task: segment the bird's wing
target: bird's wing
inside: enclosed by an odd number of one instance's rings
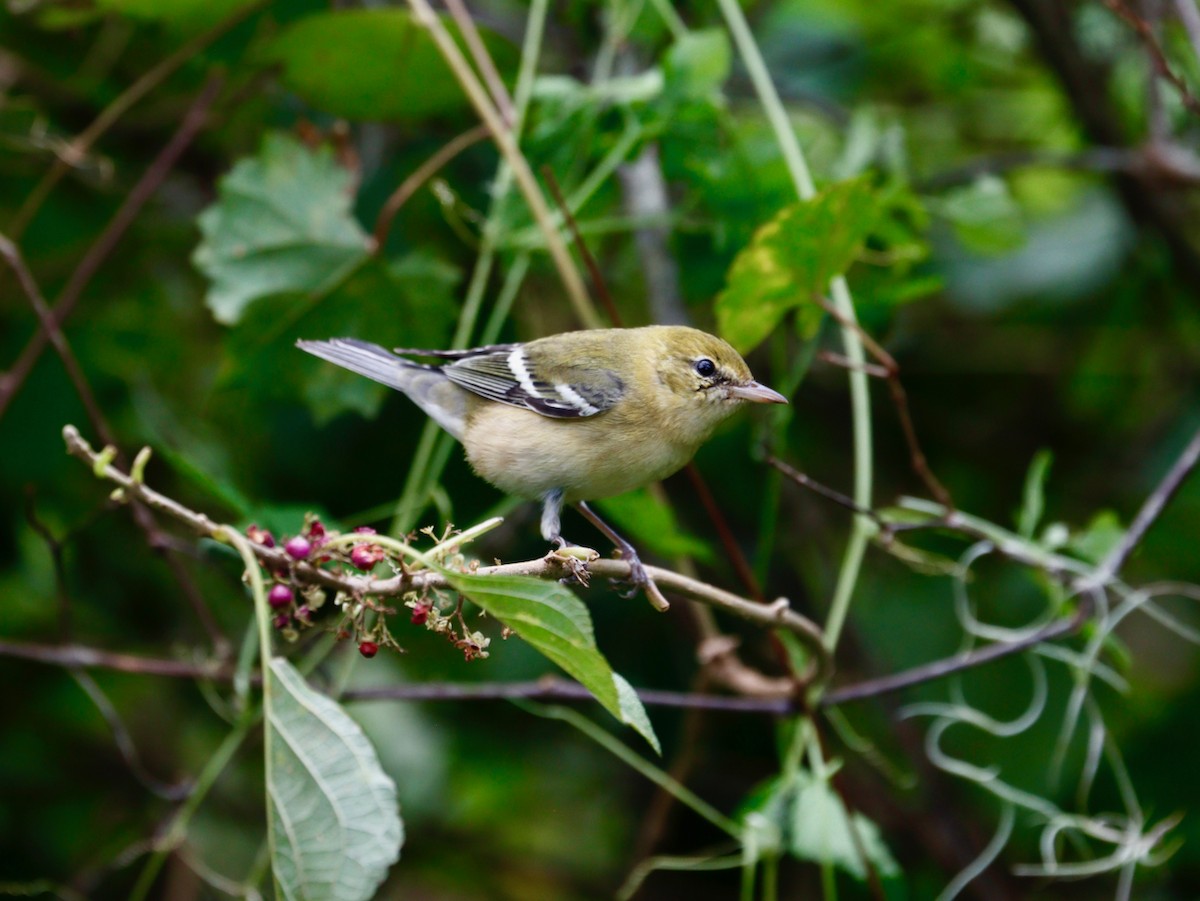
[[[526,352],[523,345],[511,345],[485,349],[481,352],[463,356],[443,368],[443,373],[455,384],[487,399],[529,409],[542,415],[554,418],[584,418],[596,415],[610,409],[625,393],[625,385],[615,372],[605,369],[558,366],[552,374],[541,371]]]
[[[458,360],[475,356],[504,352],[508,353],[521,345],[511,343],[482,346],[468,349],[446,350],[408,348],[393,348],[392,353],[403,356],[427,357],[448,360]]]

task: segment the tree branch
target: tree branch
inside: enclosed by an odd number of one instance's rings
[[[708,605],[765,628],[784,628],[796,635],[811,655],[813,666],[805,684],[824,683],[832,673],[832,661],[824,646],[822,632],[813,622],[791,609],[783,597],[770,604],[759,603],[673,571],[647,565],[647,573],[662,589]],[[342,574],[291,559],[281,548],[252,544],[255,554],[269,569],[290,568],[300,582],[325,586],[356,596],[396,596],[409,591],[450,587],[444,575],[423,569],[384,579]],[[186,525],[201,535],[221,540],[221,531],[227,527],[153,490],[111,465],[109,458],[94,451],[74,426],[66,425],[62,432],[69,453],[89,464],[97,476],[117,484],[128,495]],[[520,575],[545,579],[561,579],[572,574],[568,561],[552,553],[545,558],[478,568],[472,572],[482,575]],[[591,576],[621,580],[629,578],[630,568],[627,561],[601,558],[586,565]]]

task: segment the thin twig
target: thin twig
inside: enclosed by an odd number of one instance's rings
[[[1109,580],[1119,572],[1130,554],[1176,493],[1200,459],[1200,428],[1194,434],[1175,462],[1145,501],[1132,522],[1119,541],[1102,561],[1094,576],[1086,577],[1100,585]]]
[[[1069,618],[1055,621],[1023,639],[1005,643],[997,643],[966,653],[946,658],[886,676],[827,691],[820,699],[819,706],[827,707],[895,692],[916,685],[932,681],[988,663],[1077,632],[1092,613],[1091,603],[1081,602],[1075,614]]]
[[[462,0],[445,0],[446,5],[459,28],[476,65],[506,126],[512,130],[516,120],[513,101],[486,47],[471,15]]]
[[[866,350],[884,367],[885,376],[910,455],[910,462],[915,473],[925,484],[934,498],[949,510],[954,510],[954,503],[949,493],[932,472],[920,443],[912,420],[906,392],[899,378],[900,368],[895,359],[861,327],[857,321],[844,315],[835,305],[822,298],[817,298],[820,304],[843,328],[855,331]]]
[[[106,444],[115,443],[115,437],[100,409],[87,377],[64,336],[52,310],[46,302],[36,281],[29,270],[18,247],[7,237],[0,233],[0,254],[15,274],[19,284],[30,303],[40,324],[42,331],[59,356],[67,374],[82,402],[90,423]]]
[[[760,586],[736,536],[726,520],[709,487],[694,462],[690,462],[685,466],[684,471],[716,531],[724,553],[732,565],[746,591],[759,602],[765,601],[765,597]]]
[[[206,123],[209,109],[224,83],[223,76],[213,74],[197,96],[174,135],[137,182],[106,227],[82,258],[60,294],[53,308],[54,322],[60,327],[73,311],[85,287],[122,238],[145,204],[156,191],[180,157]],[[40,327],[33,335],[13,366],[0,379],[0,419],[29,375],[49,340],[49,333]]]
[[[1170,83],[1177,91],[1185,107],[1195,115],[1200,116],[1200,101],[1192,94],[1188,85],[1171,67],[1150,23],[1140,17],[1122,0],[1102,0],[1105,6],[1130,26],[1143,44],[1148,53],[1152,66],[1159,76]]]
[[[383,252],[392,222],[400,210],[425,182],[462,152],[488,136],[488,129],[483,125],[477,125],[455,137],[432,155],[406,178],[388,198],[377,217],[373,238],[373,252],[378,254]]]
[[[551,166],[547,164],[542,167],[541,172],[551,194],[570,232],[577,251],[580,255],[591,277],[593,289],[608,315],[613,326],[618,327],[624,325],[595,258],[588,247],[579,230],[578,225],[562,192],[561,187]]]

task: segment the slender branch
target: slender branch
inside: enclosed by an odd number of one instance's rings
[[[513,101],[486,47],[471,15],[462,0],[445,0],[446,5],[459,28],[476,65],[506,126],[511,129],[516,121],[516,116]]]
[[[673,571],[646,565],[647,573],[662,589],[707,604],[765,628],[784,628],[795,634],[811,653],[813,671],[805,681],[823,683],[832,674],[832,661],[823,644],[823,635],[815,624],[789,607],[785,598],[770,604],[759,603]],[[322,585],[355,595],[392,596],[415,590],[451,587],[443,575],[430,571],[407,572],[389,579],[342,575],[304,562],[294,563],[282,549],[253,544],[252,551],[267,568],[291,567],[299,581]],[[113,466],[84,440],[74,426],[68,425],[62,431],[69,453],[87,463],[98,476],[119,485],[128,495],[177,520],[202,535],[224,541],[227,527],[147,487]],[[516,563],[480,567],[472,572],[483,575],[521,575],[546,579],[562,579],[572,574],[571,561],[551,553],[547,557]],[[620,580],[630,577],[630,566],[625,560],[599,559],[587,564],[587,571],[591,576]]]
[[[1076,633],[1092,613],[1091,603],[1081,603],[1074,616],[1053,622],[1025,638],[1011,642],[991,644],[973,651],[939,660],[886,676],[830,690],[820,698],[820,707],[829,707],[895,692],[909,687],[943,678],[1029,649],[1044,643]]]
[[[623,323],[597,262],[580,233],[578,225],[563,194],[559,183],[551,166],[547,164],[542,167],[541,172],[549,190],[572,236],[573,242],[589,273],[594,291],[608,315],[613,326],[621,327]]]
[[[1105,6],[1132,28],[1147,51],[1152,65],[1158,76],[1170,83],[1177,91],[1184,106],[1194,115],[1200,116],[1200,102],[1191,92],[1186,82],[1171,67],[1150,23],[1136,14],[1123,0],[1102,0]]]
[[[845,329],[854,331],[865,348],[883,367],[885,378],[898,416],[909,453],[911,466],[916,474],[924,483],[934,498],[948,510],[954,510],[954,503],[949,493],[929,467],[927,458],[920,444],[912,418],[906,391],[899,378],[900,368],[897,362],[860,324],[823,298],[818,298],[820,305]]]
[[[382,253],[393,221],[398,212],[425,182],[462,152],[488,136],[488,131],[485,125],[478,125],[455,137],[432,155],[404,180],[385,202],[377,218],[373,236],[373,252]]]
[[[1129,555],[1180,488],[1184,481],[1200,460],[1200,430],[1198,428],[1175,462],[1145,501],[1132,522],[1117,544],[1102,561],[1094,576],[1090,577],[1097,584],[1103,584],[1119,572]]]
[[[156,191],[180,157],[206,123],[209,110],[224,82],[223,76],[215,75],[210,78],[195,100],[175,133],[133,188],[106,227],[80,261],[53,307],[54,321],[60,327],[70,315],[88,283],[122,238],[145,204]],[[32,370],[50,338],[45,328],[38,328],[13,366],[0,379],[0,419]]]

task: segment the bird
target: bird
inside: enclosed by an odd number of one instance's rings
[[[655,606],[665,610],[666,603],[648,575],[634,547],[598,516],[586,502],[621,494],[663,479],[685,466],[721,423],[747,403],[787,403],[787,397],[756,381],[741,355],[723,339],[691,327],[658,325],[633,328],[599,328],[560,333],[521,343],[496,344],[461,350],[388,349],[354,338],[297,341],[297,348],[401,392],[464,446],[467,460],[477,475],[507,494],[542,502],[541,534],[560,550],[569,545],[561,535],[562,505],[571,503],[610,540],[630,567],[630,583],[645,590]]]

